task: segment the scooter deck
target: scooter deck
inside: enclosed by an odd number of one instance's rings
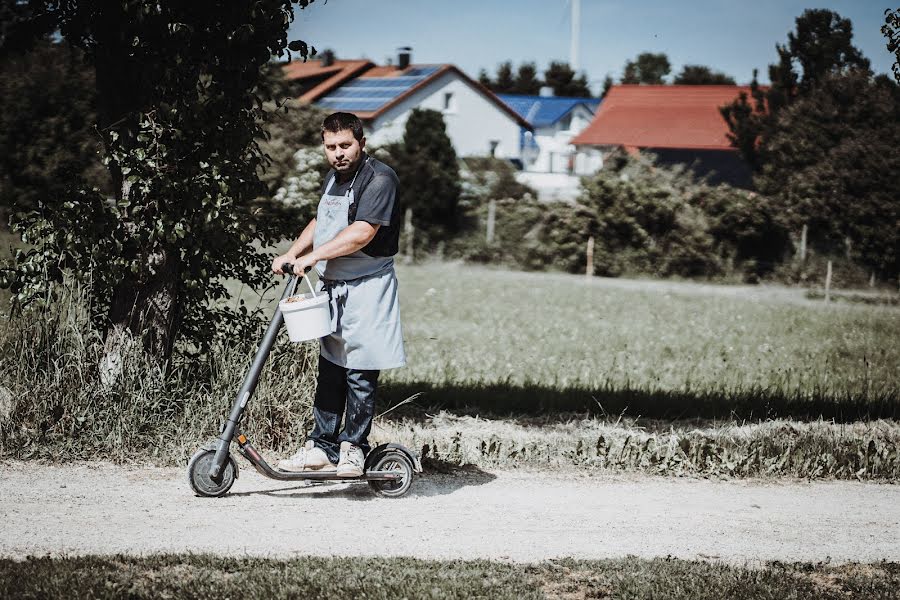
[[[401,475],[395,471],[371,471],[365,472],[362,476],[354,477],[342,476],[333,471],[312,471],[294,472],[277,469],[267,468],[262,474],[268,477],[280,480],[304,480],[327,481],[345,481],[349,482],[360,481],[389,481],[401,479]]]

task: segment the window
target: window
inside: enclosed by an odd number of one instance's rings
[[[453,104],[453,92],[445,92],[444,94],[443,111],[452,111],[454,107]]]

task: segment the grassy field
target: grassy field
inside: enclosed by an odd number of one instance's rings
[[[0,597],[23,599],[98,599],[126,597],[136,599],[189,598],[263,598],[334,597],[384,599],[409,598],[435,599],[480,598],[526,600],[549,598],[593,598],[616,599],[663,598],[671,600],[780,599],[805,600],[886,600],[900,597],[900,565],[891,562],[870,565],[770,564],[760,569],[697,561],[628,558],[598,561],[564,560],[525,565],[478,561],[426,561],[403,558],[301,558],[292,560],[219,558],[204,555],[134,557],[30,558],[24,561],[0,560]]]
[[[378,411],[388,413],[377,421],[372,438],[403,442],[423,454],[432,466],[473,464],[482,468],[595,468],[678,475],[827,477],[900,480],[900,402],[897,391],[899,310],[894,307],[805,301],[801,290],[594,279],[555,274],[519,273],[441,264],[401,267],[401,298],[409,367],[385,373]],[[90,329],[78,290],[67,290],[57,312],[24,313],[0,329],[0,456],[23,458],[150,458],[166,464],[180,463],[216,433],[250,360],[252,348],[223,348],[206,364],[178,360],[164,368],[150,362],[135,348],[127,355],[122,376],[111,388],[98,381],[97,370],[103,351],[102,339]],[[316,344],[293,346],[282,340],[270,357],[244,422],[248,433],[260,449],[277,456],[292,451],[308,429],[315,376]],[[261,301],[268,308],[280,282]],[[397,407],[405,398],[420,393],[416,401]]]
[[[427,392],[431,399],[448,408],[474,407],[501,412],[590,411],[664,418],[764,418],[776,416],[818,418],[897,417],[900,362],[900,311],[895,308],[804,301],[801,290],[752,289],[744,293],[725,286],[635,284],[557,274],[521,273],[447,264],[400,267],[402,316],[410,366],[387,374],[385,379],[395,398],[417,391]]]

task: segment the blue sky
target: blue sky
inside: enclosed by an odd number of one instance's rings
[[[620,78],[624,62],[645,51],[667,53],[676,73],[683,64],[705,64],[729,74],[742,84],[750,81],[754,67],[760,69],[760,80],[766,82],[767,65],[775,60],[775,44],[785,42],[795,20],[807,8],[828,8],[853,21],[855,43],[872,62],[874,71],[887,74],[893,61],[880,31],[885,8],[899,6],[896,0],[890,5],[878,0],[840,0],[817,2],[788,0],[581,0],[581,34],[580,63],[596,92],[607,74]],[[570,0],[376,0],[317,0],[305,10],[297,9],[290,39],[303,39],[319,49],[333,48],[339,58],[367,58],[384,65],[400,46],[412,46],[414,63],[453,63],[475,78],[482,67],[493,74],[501,61],[512,60],[515,65],[530,60],[543,70],[551,60],[570,60]]]

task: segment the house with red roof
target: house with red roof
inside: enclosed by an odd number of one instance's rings
[[[289,64],[284,67],[284,76],[301,101],[315,105],[329,111],[342,111],[356,114],[365,124],[367,143],[376,146],[400,140],[403,136],[407,119],[413,108],[432,109],[442,113],[448,136],[459,156],[492,156],[513,160],[522,160],[521,133],[534,129],[527,121],[489,90],[451,64],[411,64],[409,51],[399,54],[397,65],[379,66],[367,60],[333,60],[329,58]]]
[[[571,141],[576,148],[575,171],[581,174],[590,174],[602,167],[604,156],[615,149],[623,149],[629,153],[650,152],[656,156],[658,165],[685,164],[697,174],[709,177],[713,183],[725,182],[744,187],[751,186],[751,171],[728,140],[729,129],[719,109],[738,98],[741,93],[751,94],[749,86],[709,85],[613,85],[608,92],[589,126]]]

